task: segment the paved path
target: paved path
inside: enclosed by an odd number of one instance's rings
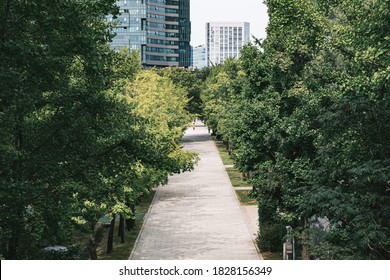
[[[240,210],[240,206],[215,145],[207,132],[207,128],[198,123],[196,129],[189,129],[183,139],[184,144],[186,149],[199,153],[201,160],[193,172],[187,172],[170,177],[169,184],[158,188],[153,202],[148,214],[146,215],[145,222],[130,258],[135,260],[182,259],[204,260],[243,259],[260,259],[256,250],[250,233],[244,219],[244,213]]]

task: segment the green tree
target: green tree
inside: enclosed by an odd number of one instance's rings
[[[384,31],[389,28],[389,1],[340,1],[329,9],[333,12],[332,31],[325,49],[334,54],[323,57],[326,63],[336,67],[344,65],[343,73],[337,78],[336,89],[332,80],[321,84],[321,90],[328,90],[328,97],[317,118],[322,134],[316,143],[319,151],[316,166],[309,177],[312,187],[311,204],[316,204],[336,225],[325,237],[320,246],[330,247],[338,254],[333,254],[332,258],[361,258],[388,259],[390,248],[389,234],[390,230],[388,221],[390,213],[389,205],[388,182],[390,175],[388,171],[389,163],[387,126],[388,122],[388,104],[387,99],[389,72],[389,57],[386,51],[389,47],[389,42]],[[346,253],[344,247],[349,249]]]
[[[390,178],[387,129],[389,62],[388,50],[389,8],[388,1],[299,0],[295,1],[267,0],[270,19],[266,40],[244,47],[239,61],[240,69],[233,79],[224,65],[212,68],[203,92],[206,120],[216,129],[219,136],[229,142],[237,167],[243,171],[251,173],[259,203],[260,229],[259,243],[261,250],[281,250],[286,225],[293,226],[298,246],[298,256],[302,258],[363,259],[389,259],[389,206],[388,182]],[[324,231],[314,230],[317,216],[329,218],[330,228]]]
[[[185,130],[191,121],[192,117],[186,109],[188,101],[187,92],[181,87],[175,86],[171,79],[159,76],[154,70],[146,70],[139,73],[134,82],[128,83],[125,89],[125,99],[134,109],[135,114],[145,120],[147,124],[144,129],[146,133],[151,134],[148,143],[152,146],[151,150],[156,154],[149,156],[149,160],[154,161],[160,170],[167,172],[167,174],[189,170],[193,168],[195,154],[181,149],[180,142]]]
[[[199,70],[193,70],[176,67],[171,67],[167,68],[159,69],[158,73],[163,76],[170,78],[175,85],[184,89],[187,93],[188,102],[186,107],[187,111],[194,115],[194,116],[201,117],[203,112],[202,109],[202,101],[200,95],[202,89],[201,87],[206,77],[203,73],[207,71],[207,69]]]
[[[1,104],[0,121],[0,160],[1,222],[2,226],[1,243],[2,252],[10,259],[31,257],[42,242],[45,237],[50,236],[48,243],[69,239],[69,221],[61,218],[69,215],[72,198],[65,186],[69,180],[78,176],[78,168],[82,167],[81,159],[92,159],[94,154],[91,150],[95,146],[90,141],[94,135],[94,121],[99,114],[100,104],[106,98],[101,92],[110,84],[112,55],[106,43],[110,38],[109,26],[102,16],[109,13],[114,14],[118,11],[114,1],[89,1],[2,1],[0,5],[0,100]],[[71,168],[67,168],[69,162],[75,163]]]

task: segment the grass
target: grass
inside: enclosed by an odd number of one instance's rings
[[[241,172],[239,172],[236,168],[232,167],[227,167],[226,170],[231,182],[234,188],[235,187],[251,187],[251,186],[242,176]]]
[[[240,202],[241,205],[257,205],[257,200],[249,197],[250,190],[236,190],[236,193]]]
[[[243,177],[241,172],[234,167],[226,167],[226,171],[233,187],[246,187],[250,188],[252,187]],[[229,155],[227,151],[225,146],[222,141],[215,141],[215,142],[224,165],[234,165],[234,161]],[[256,199],[250,198],[248,195],[251,190],[236,190],[237,196],[241,205],[257,205]]]
[[[234,160],[232,159],[231,158],[225,147],[225,146],[222,141],[215,141],[216,146],[219,152],[221,158],[224,165],[234,165]]]
[[[108,254],[106,252],[107,247],[107,243],[108,229],[106,229],[104,233],[104,237],[100,245],[97,250],[98,255],[98,259],[105,260],[125,260],[129,259],[130,254],[133,248],[139,232],[142,226],[143,221],[136,221],[135,227],[130,231],[125,230],[125,243],[120,243],[120,237],[117,236],[118,228],[116,224],[114,235],[114,248],[112,253]]]
[[[136,209],[136,223],[134,228],[130,231],[125,230],[125,243],[120,243],[120,237],[117,236],[118,228],[118,223],[116,223],[114,234],[114,245],[113,252],[109,254],[106,253],[107,243],[108,229],[105,229],[103,239],[100,245],[97,249],[98,253],[98,259],[105,260],[127,260],[129,257],[139,233],[142,226],[144,220],[144,216],[147,212],[154,197],[155,191],[152,191],[149,195],[145,195],[137,206]]]

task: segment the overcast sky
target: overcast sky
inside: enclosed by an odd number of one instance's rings
[[[191,45],[195,46],[205,44],[205,23],[212,21],[245,21],[250,23],[251,34],[258,38],[265,38],[266,34],[265,29],[268,22],[266,7],[263,3],[263,0],[190,0],[191,6]]]

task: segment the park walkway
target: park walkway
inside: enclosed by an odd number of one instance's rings
[[[188,129],[183,139],[183,143],[186,149],[199,153],[200,161],[194,171],[175,175],[170,177],[169,184],[158,188],[154,199],[130,258],[136,260],[164,260],[175,259],[190,260],[259,259],[259,257],[238,202],[216,147],[207,130],[201,123],[197,122],[196,130]]]

